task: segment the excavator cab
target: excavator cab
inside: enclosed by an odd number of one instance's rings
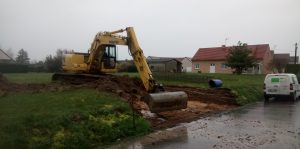
[[[116,46],[114,45],[109,45],[105,46],[105,51],[103,57],[103,64],[105,65],[103,65],[105,69],[111,69],[116,67]]]
[[[116,66],[117,62],[116,64],[116,45],[104,45],[104,53],[102,57],[102,63],[101,72],[106,73],[112,73],[117,71]]]

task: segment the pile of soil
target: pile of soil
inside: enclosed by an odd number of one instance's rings
[[[189,100],[190,101],[199,101],[205,103],[225,104],[232,105],[238,105],[236,100],[236,95],[233,94],[230,89],[226,88],[212,88],[210,89],[198,88],[183,86],[167,86],[164,88],[168,91],[184,91],[188,94]]]
[[[90,87],[92,86],[96,88],[96,89],[100,91],[104,91],[114,93],[121,97],[128,102],[132,103],[133,108],[138,112],[142,110],[149,110],[149,109],[145,102],[142,101],[142,99],[147,93],[143,85],[142,81],[138,78],[132,78],[128,76],[124,76],[104,75],[106,76],[101,76],[97,81],[86,84],[86,85]]]
[[[178,91],[183,91],[187,93],[188,97],[188,105],[186,109],[173,111],[162,112],[157,114],[161,119],[149,119],[153,127],[157,129],[165,128],[174,126],[179,123],[188,122],[203,117],[222,112],[227,111],[239,106],[236,100],[236,96],[232,93],[230,89],[225,88],[211,89],[207,89],[197,88],[182,86],[165,86],[166,91],[171,91],[169,92]]]
[[[188,106],[186,109],[178,110],[156,113],[155,114],[150,112],[146,103],[141,100],[147,93],[143,85],[142,81],[138,78],[134,78],[127,76],[120,76],[108,75],[102,76],[97,80],[86,82],[86,80],[82,80],[81,83],[77,83],[81,81],[76,79],[76,83],[72,82],[67,82],[44,84],[18,84],[9,82],[6,78],[0,75],[0,97],[7,94],[16,92],[29,91],[34,93],[44,91],[60,91],[77,88],[91,88],[95,89],[99,91],[103,91],[113,93],[121,97],[126,101],[132,104],[133,108],[139,113],[149,120],[153,127],[157,129],[171,127],[183,122],[187,122],[212,114],[220,112],[229,110],[238,106],[235,99],[235,95],[232,93],[230,89],[223,88],[217,89],[205,89],[182,86],[164,86],[165,90],[169,92],[178,91],[183,91],[187,93],[188,97]]]
[[[0,89],[5,86],[8,82],[8,81],[0,72]]]

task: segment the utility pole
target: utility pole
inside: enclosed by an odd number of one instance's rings
[[[294,64],[298,63],[297,62],[297,47],[298,49],[297,45],[297,41],[295,44],[295,53]]]
[[[225,38],[225,47],[227,43],[227,40],[230,38]]]

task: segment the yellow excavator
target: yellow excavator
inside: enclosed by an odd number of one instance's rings
[[[133,27],[128,27],[125,29],[121,29],[116,31],[110,32],[99,32],[95,37],[90,49],[88,53],[78,53],[74,52],[69,54],[65,54],[63,60],[62,73],[55,73],[52,77],[53,80],[63,80],[67,77],[82,78],[88,77],[93,78],[97,78],[98,75],[117,72],[116,54],[116,45],[123,45],[128,46],[130,52],[141,79],[146,90],[149,94],[144,98],[151,112],[159,112],[175,110],[183,109],[187,107],[187,95],[184,91],[174,92],[165,92],[163,86],[156,83],[153,77],[148,65],[145,57],[142,50],[139,45]],[[119,35],[119,33],[127,32],[127,36],[123,36]]]

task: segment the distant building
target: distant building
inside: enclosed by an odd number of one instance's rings
[[[192,61],[193,68],[192,69],[193,72],[212,73],[232,73],[234,70],[229,67],[226,66],[226,62],[227,56],[231,47],[222,46],[222,47],[203,48],[199,48],[195,55],[193,56]],[[270,49],[269,44],[260,44],[256,45],[248,45],[247,48],[251,50],[251,55],[258,60],[258,64],[255,67],[248,69],[247,73],[260,74],[264,74],[271,73],[272,71],[273,50],[272,52]]]
[[[290,54],[288,53],[282,53],[280,54],[274,54],[273,65],[274,63],[274,72],[278,73],[282,73],[285,72],[286,66],[289,63],[290,59]]]
[[[149,56],[148,55],[147,60],[150,66],[151,64],[152,66],[153,62],[155,62],[157,66],[160,61],[162,65],[160,66],[164,65],[166,61],[170,61],[170,60],[174,61],[174,60],[181,63],[181,64],[178,64],[178,67],[176,70],[176,72],[192,72],[192,63],[191,58],[187,57],[161,57],[153,56]],[[154,71],[160,71],[161,72],[163,70],[162,67],[159,68],[161,69],[159,70],[154,69]],[[165,69],[169,69],[171,68],[167,68]],[[180,67],[179,67],[180,65],[182,66]],[[155,67],[154,65],[153,67]]]
[[[117,68],[118,72],[137,72],[136,66],[135,65],[133,61],[134,60],[129,60],[125,59],[127,60],[118,60],[117,63]]]
[[[175,58],[162,58],[148,56],[147,61],[151,71],[154,72],[182,72],[182,63],[178,60]]]
[[[11,57],[6,54],[1,48],[0,51],[0,63],[13,63],[14,61]]]

